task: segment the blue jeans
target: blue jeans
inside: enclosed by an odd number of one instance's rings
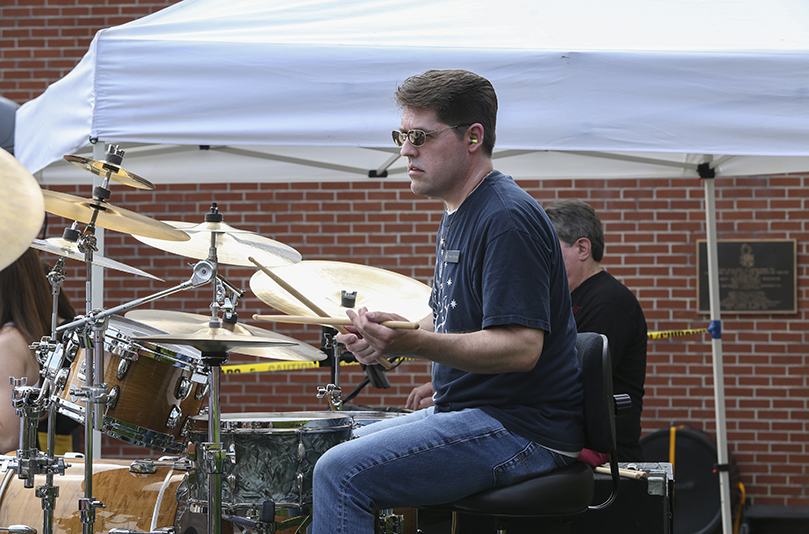
[[[432,407],[400,417],[388,419],[359,428],[354,434],[360,437],[330,448],[318,461],[313,474],[313,534],[373,534],[375,511],[397,507],[412,507],[449,502],[492,487],[509,485],[528,477],[570,464],[574,460],[562,456],[508,431],[496,420],[477,409],[469,409],[458,412],[435,413]]]

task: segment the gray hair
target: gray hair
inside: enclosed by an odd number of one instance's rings
[[[572,246],[577,240],[583,237],[588,239],[591,243],[592,258],[597,262],[601,262],[604,251],[604,239],[601,221],[593,208],[581,200],[575,199],[564,199],[549,205],[545,209],[560,239],[567,244]]]

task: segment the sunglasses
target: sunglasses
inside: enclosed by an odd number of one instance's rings
[[[428,135],[441,133],[442,132],[460,127],[465,125],[457,125],[437,130],[424,132],[426,131],[415,129],[405,132],[398,130],[392,130],[392,137],[395,145],[399,147],[403,146],[405,140],[409,140],[412,145],[416,147],[424,146]]]

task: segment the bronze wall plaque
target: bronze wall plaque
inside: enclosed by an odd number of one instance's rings
[[[719,240],[717,244],[718,254],[720,311],[739,314],[768,313],[797,313],[797,279],[796,258],[797,243],[795,239],[775,240],[752,239],[750,240]],[[697,290],[698,313],[710,313],[710,302],[708,281],[707,242],[699,239],[697,246],[698,283]]]

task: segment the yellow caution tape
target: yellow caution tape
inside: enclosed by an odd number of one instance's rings
[[[242,373],[273,372],[278,371],[290,371],[303,369],[316,368],[320,367],[319,362],[283,361],[285,362],[260,362],[248,364],[234,365],[225,365],[220,368],[225,374]],[[359,365],[358,362],[341,362],[341,365]],[[400,360],[411,361],[417,361],[417,359],[411,358],[400,358]]]
[[[287,371],[319,367],[319,362],[313,362],[285,361],[283,362],[259,362],[250,364],[234,365],[225,365],[221,367],[222,371],[226,374],[241,373],[249,373],[275,371]]]
[[[701,329],[679,330],[666,331],[648,332],[647,335],[648,339],[660,339],[670,337],[681,336],[708,332],[708,328],[703,328]]]

